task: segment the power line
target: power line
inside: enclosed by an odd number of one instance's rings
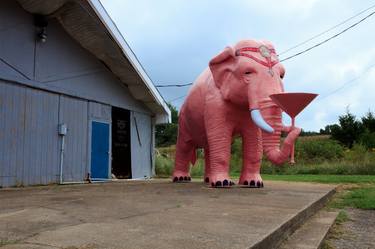
[[[286,53],[309,42],[310,41],[323,35],[344,24],[358,16],[371,9],[375,7],[375,4],[371,6],[350,17],[326,30],[318,34],[311,37],[310,38],[287,49],[278,54],[279,55],[285,54]]]
[[[159,85],[154,85],[159,88],[168,87],[183,87],[188,86],[194,84],[192,83],[188,83],[184,84],[175,84]]]
[[[320,101],[340,91],[355,81],[361,78],[362,77],[372,69],[375,67],[375,63],[368,67],[358,76],[346,82],[342,85],[334,90],[318,99],[317,101]]]
[[[344,33],[352,28],[356,26],[373,15],[375,12],[373,12],[371,13],[357,22],[348,27],[340,32],[330,37],[325,40],[314,45],[302,51],[292,55],[288,57],[281,60],[279,61],[281,62],[285,61],[300,55],[309,51],[317,47],[322,45],[327,42],[335,38]]]
[[[306,49],[302,51],[285,58],[280,60],[280,62],[282,62],[288,60],[305,53],[315,48],[320,46],[329,41],[337,37],[342,34],[358,25],[370,17],[375,14],[375,11],[374,11],[357,22],[351,25],[340,32]],[[356,17],[360,15],[370,9],[374,8],[375,6],[375,5],[373,5],[368,8],[347,19],[325,31],[322,32],[312,37],[307,40],[292,47],[286,50],[279,54],[280,55],[285,53],[310,41],[326,33]],[[161,85],[157,85],[155,86],[159,88],[168,87],[183,87],[188,86],[194,84],[192,83],[187,83],[185,84],[177,84]],[[172,100],[169,101],[171,102],[177,100],[187,95],[184,95]]]
[[[360,75],[344,83],[343,85],[327,94],[319,98],[317,101],[321,101],[323,99],[327,98],[327,97],[332,95],[348,86],[351,83],[361,78],[362,77],[372,69],[375,67],[375,63],[365,69]],[[181,96],[180,96],[176,98],[170,100],[167,102],[173,102],[182,98],[186,97],[188,95],[186,94]]]
[[[170,103],[183,98],[188,95],[186,94],[181,96],[180,96],[176,98],[170,100],[167,102],[171,102]]]

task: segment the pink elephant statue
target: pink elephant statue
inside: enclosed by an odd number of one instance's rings
[[[239,42],[233,47],[227,47],[209,62],[209,67],[197,78],[180,110],[178,139],[176,147],[176,154],[174,171],[172,176],[173,182],[186,182],[191,180],[190,173],[190,163],[194,164],[196,160],[196,148],[203,148],[205,157],[205,181],[213,187],[229,187],[233,185],[229,175],[229,167],[232,137],[238,135],[242,137],[243,145],[243,164],[239,184],[250,187],[263,187],[263,183],[260,173],[260,168],[263,151],[271,162],[278,165],[288,160],[294,143],[300,132],[300,128],[283,126],[282,122],[281,109],[268,97],[272,94],[284,92],[282,81],[286,70],[279,61],[273,45],[267,41],[245,40]],[[281,132],[288,133],[280,149],[280,138]]]

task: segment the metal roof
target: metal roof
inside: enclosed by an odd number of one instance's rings
[[[134,98],[144,103],[155,115],[156,119],[156,123],[161,123],[170,122],[171,118],[170,111],[165,101],[142,66],[117,27],[99,0],[51,0],[47,1],[43,0],[17,0],[25,10],[31,13],[45,15],[49,18],[56,18],[68,34],[82,46],[103,62],[122,83],[127,86]]]

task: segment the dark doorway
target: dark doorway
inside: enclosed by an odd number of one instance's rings
[[[118,178],[123,178],[127,179],[132,178],[131,169],[130,130],[130,111],[128,110],[115,107],[112,107],[112,173]]]

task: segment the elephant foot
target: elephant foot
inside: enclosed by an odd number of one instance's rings
[[[239,184],[243,186],[243,187],[256,188],[263,188],[264,186],[263,181],[259,173],[247,173],[249,174],[241,175],[239,182]]]
[[[180,172],[174,172],[172,178],[173,182],[176,183],[191,182],[191,178],[189,174],[188,173]]]
[[[212,175],[207,179],[210,183],[211,187],[216,188],[228,188],[234,185],[235,185],[233,181],[231,181],[228,175],[224,175],[224,174],[222,175]]]
[[[209,182],[209,177],[208,176],[204,176],[204,182],[208,184],[210,181]]]

